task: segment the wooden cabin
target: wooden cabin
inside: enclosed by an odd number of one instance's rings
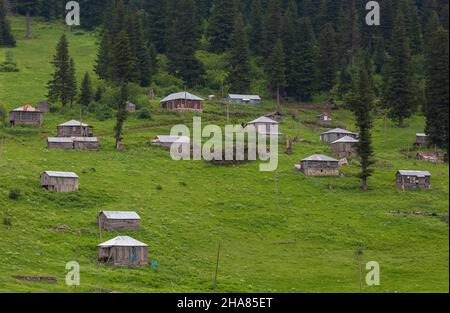
[[[98,219],[99,227],[104,230],[115,231],[136,230],[140,228],[140,216],[135,212],[111,211],[103,211],[99,213]]]
[[[32,106],[27,104],[21,107],[15,109],[11,111],[9,116],[10,118],[10,124],[12,127],[16,125],[42,126],[44,117],[42,112]]]
[[[59,125],[58,124],[57,131],[57,136],[60,137],[92,137],[93,135],[92,131],[92,127],[87,124],[75,120],[71,120],[67,122]]]
[[[354,156],[358,156],[357,146],[356,146],[359,141],[359,140],[349,136],[345,136],[331,143],[332,154],[336,155],[342,158]]]
[[[348,136],[357,139],[358,135],[357,133],[351,132],[347,130],[339,128],[338,128],[327,131],[321,134],[321,141],[328,143],[331,143],[336,141],[344,137]]]
[[[36,108],[37,109],[42,112],[45,113],[46,113],[50,112],[50,104],[49,102],[44,100],[45,101],[41,101],[37,103]]]
[[[399,170],[396,175],[396,184],[398,188],[403,189],[424,189],[431,188],[431,176],[430,172],[426,171],[403,170]]]
[[[317,122],[322,123],[327,123],[332,121],[332,119],[330,115],[326,113],[323,113],[319,115],[316,118]]]
[[[155,139],[151,141],[152,145],[161,146],[167,148],[171,148],[173,144],[175,144],[186,145],[190,147],[190,138],[186,136],[174,136],[158,135]]]
[[[340,176],[339,169],[339,161],[330,157],[323,155],[313,155],[309,157],[302,160],[298,169],[308,176]]]
[[[51,191],[60,192],[71,192],[75,191],[79,189],[79,178],[76,173],[71,172],[67,172],[45,171],[41,176],[41,186]]]
[[[253,125],[255,128],[257,133],[259,134],[263,134],[273,136],[279,136],[283,135],[278,131],[278,128],[280,123],[274,120],[264,116],[263,116],[256,119],[247,123],[247,127],[249,125]]]
[[[417,132],[416,137],[415,145],[420,147],[424,147],[429,146],[429,136],[427,134],[423,133],[418,133]]]
[[[48,149],[58,149],[69,150],[74,148],[74,144],[72,138],[62,137],[50,137],[47,139],[47,143]]]
[[[132,113],[134,113],[136,110],[136,105],[133,103],[129,101],[128,101],[126,105],[126,108],[127,112]]]
[[[226,99],[229,103],[238,104],[245,104],[258,105],[262,103],[262,98],[258,95],[252,95],[234,94],[229,94]]]
[[[119,236],[98,245],[98,261],[104,263],[111,264],[117,266],[140,267],[144,267],[148,266],[148,245],[127,236]]]
[[[201,98],[188,92],[180,92],[169,95],[160,101],[160,106],[164,109],[179,111],[192,111],[203,112],[203,105],[204,99]]]
[[[72,137],[73,143],[73,148],[76,150],[91,150],[95,151],[99,149],[99,142],[97,137]]]

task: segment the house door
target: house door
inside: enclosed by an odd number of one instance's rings
[[[131,262],[132,264],[136,264],[137,260],[136,249],[136,247],[132,247],[131,250]]]

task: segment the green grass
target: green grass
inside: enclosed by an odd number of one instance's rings
[[[202,161],[171,161],[168,151],[149,146],[148,141],[157,134],[168,133],[172,124],[192,122],[192,114],[177,114],[159,111],[156,102],[151,104],[153,118],[149,121],[138,120],[133,116],[127,121],[124,136],[128,150],[120,152],[113,150],[113,120],[101,122],[88,116],[87,122],[93,125],[102,145],[100,152],[52,151],[46,150],[46,137],[55,134],[57,124],[78,116],[74,114],[46,114],[43,128],[0,129],[0,135],[5,137],[0,159],[0,219],[10,210],[12,226],[0,225],[0,292],[27,292],[211,292],[217,244],[221,242],[222,250],[218,282],[218,292],[358,292],[358,273],[355,251],[359,241],[366,244],[362,262],[379,261],[381,268],[381,287],[364,287],[364,292],[449,292],[449,252],[448,225],[435,217],[397,216],[389,213],[394,210],[433,212],[448,215],[449,180],[448,165],[437,165],[408,159],[399,151],[413,143],[415,133],[424,130],[423,116],[414,116],[401,130],[389,122],[385,136],[383,122],[377,120],[374,135],[376,158],[375,174],[370,180],[370,192],[361,193],[355,165],[344,168],[345,178],[310,178],[293,170],[294,163],[313,153],[330,153],[329,148],[318,141],[322,128],[310,128],[287,117],[280,130],[292,136],[299,132],[303,142],[294,144],[294,155],[283,154],[284,142],[280,146],[279,169],[273,173],[260,173],[257,161],[229,168],[214,166]],[[20,73],[0,73],[0,102],[9,109],[44,99],[51,70],[50,61],[63,26],[32,21],[33,40],[22,40],[23,19],[13,19],[13,27],[19,46],[13,50]],[[96,263],[96,245],[100,242],[96,221],[99,210],[137,210],[142,218],[142,230],[124,233],[150,245],[150,260],[158,260],[158,269],[114,268]],[[43,170],[74,171],[80,175],[81,190],[71,194],[56,194],[40,189],[39,176]],[[91,71],[96,52],[95,37],[87,33],[81,36],[68,33],[70,50],[75,59],[80,80],[84,71]],[[395,188],[396,169],[426,169],[432,172],[433,189],[402,192]],[[269,101],[260,109],[231,108],[232,120],[237,124],[274,109]],[[65,263],[76,259],[81,264],[81,286],[74,288],[65,286]],[[202,117],[205,122],[225,123],[225,110],[210,102]],[[56,284],[17,281],[13,275],[54,275],[59,279]],[[349,112],[342,110],[333,113],[336,123],[355,129]],[[312,120],[319,111],[299,109],[299,120]],[[8,198],[9,190],[15,188],[22,190],[22,196],[15,201]],[[69,225],[71,230],[61,232],[48,230],[59,225]],[[120,233],[102,232],[104,242]]]

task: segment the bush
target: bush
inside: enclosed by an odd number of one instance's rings
[[[11,51],[7,51],[5,54],[5,61],[2,63],[0,63],[0,72],[18,72],[17,64],[15,63],[13,59],[13,55]]]
[[[107,105],[100,103],[96,103],[95,106],[94,112],[97,119],[101,121],[104,121],[113,117],[113,110]]]
[[[9,198],[12,200],[16,200],[20,197],[21,193],[22,192],[18,189],[11,189],[9,192]]]
[[[138,113],[137,117],[140,119],[151,119],[151,112],[149,108],[145,108],[141,109]]]

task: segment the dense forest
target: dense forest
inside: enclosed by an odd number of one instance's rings
[[[257,92],[286,101],[311,101],[315,95],[323,95],[329,105],[346,100],[357,89],[356,85],[363,62],[370,77],[370,82],[377,110],[384,113],[400,125],[415,112],[422,110],[427,118],[427,131],[438,146],[448,150],[448,0],[379,0],[381,25],[369,26],[366,22],[366,0],[228,0],[80,0],[81,29],[99,31],[99,48],[95,71],[99,78],[113,86],[134,83],[144,87],[150,86],[159,66],[164,65],[169,77],[177,79],[182,87],[239,93]],[[38,16],[46,20],[63,19],[66,13],[65,7],[66,1],[50,0],[3,0],[0,16],[0,45],[12,46],[16,43],[10,33],[5,13]],[[64,66],[70,71],[70,59],[67,55]],[[70,102],[70,86],[63,101]],[[26,36],[33,36],[28,21]]]

